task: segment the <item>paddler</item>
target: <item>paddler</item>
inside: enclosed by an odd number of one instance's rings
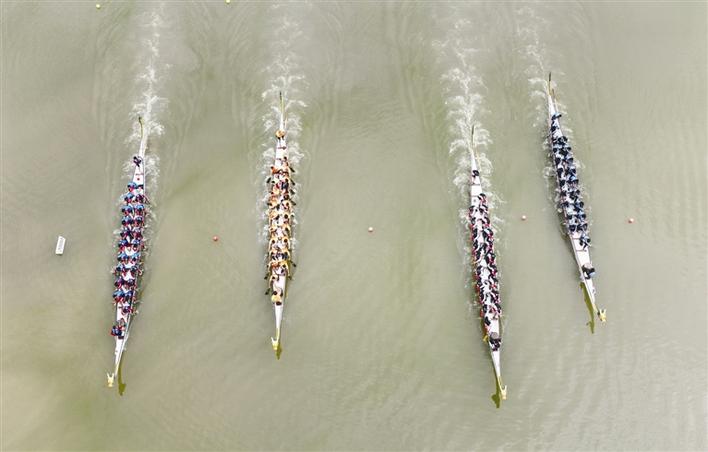
[[[273,304],[278,305],[276,306],[282,305],[282,298],[281,291],[277,290],[276,290],[271,297],[271,300]]]
[[[584,274],[587,279],[590,279],[595,275],[595,271],[594,266],[593,268],[591,264],[585,264],[582,266],[582,270]]]
[[[115,337],[117,337],[120,339],[122,339],[123,338],[122,331],[119,327],[117,323],[117,322],[112,326],[110,334]]]
[[[283,157],[284,163],[288,171],[292,173],[295,173],[295,171],[291,166],[290,168],[288,157],[286,156]]]
[[[498,350],[501,345],[501,339],[500,335],[496,332],[491,332],[489,335],[489,342],[492,349],[494,351]]]

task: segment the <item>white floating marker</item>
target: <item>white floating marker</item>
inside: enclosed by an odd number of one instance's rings
[[[95,5],[96,9],[101,9],[101,4],[98,3]]]
[[[375,230],[374,229],[373,227],[369,227],[368,230],[369,233],[371,233]]]
[[[627,222],[630,224],[632,224],[636,221],[635,220],[633,217],[629,217],[631,218],[628,218]]]
[[[64,251],[66,240],[63,236],[58,236],[55,252],[56,255],[62,255]]]
[[[527,216],[526,215],[522,215],[521,218],[522,221],[526,221],[527,220]]]
[[[231,3],[231,0],[225,0],[225,2],[227,5]]]

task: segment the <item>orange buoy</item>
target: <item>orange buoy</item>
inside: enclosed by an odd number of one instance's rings
[[[212,238],[212,239],[214,242],[218,242],[219,241],[219,237],[215,235]]]

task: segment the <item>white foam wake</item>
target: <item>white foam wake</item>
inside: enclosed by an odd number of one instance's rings
[[[551,26],[542,9],[549,6],[541,3],[525,3],[515,11],[517,27],[516,25],[517,38],[521,41],[520,56],[526,64],[524,72],[529,85],[529,96],[535,112],[533,119],[534,127],[545,129],[547,125],[547,107],[546,100],[548,73],[553,72],[554,79],[565,75],[561,67],[553,67],[551,61],[554,56],[544,42],[540,35],[540,30],[549,30]],[[573,133],[565,122],[563,131],[570,139]],[[565,111],[565,106],[561,101],[557,103],[561,111]]]
[[[276,4],[271,7],[272,24],[269,28],[276,38],[271,41],[270,53],[274,59],[265,70],[268,86],[262,93],[265,111],[262,117],[264,140],[261,145],[263,150],[261,156],[261,179],[263,187],[258,204],[263,224],[259,240],[264,244],[268,241],[267,209],[264,207],[268,198],[268,187],[265,181],[275,155],[275,133],[279,124],[280,112],[279,94],[283,93],[285,110],[288,150],[288,159],[295,171],[304,155],[299,145],[299,138],[302,132],[301,120],[303,111],[308,105],[302,100],[303,90],[306,85],[305,76],[301,68],[300,59],[292,47],[294,42],[303,35],[298,23],[288,16],[286,11],[278,11],[282,5]],[[301,186],[295,173],[293,178],[297,184],[295,188],[296,194],[291,198],[297,203]],[[294,250],[297,246],[297,240],[294,236],[291,241]],[[297,216],[293,215],[293,224],[297,225]],[[298,207],[293,207],[295,213]]]
[[[550,69],[547,63],[548,59],[547,50],[539,35],[539,30],[547,28],[549,25],[543,14],[538,14],[537,9],[543,5],[537,4],[524,4],[515,11],[516,21],[516,31],[517,37],[521,43],[519,50],[521,60],[527,64],[524,73],[529,85],[529,96],[535,112],[533,119],[534,127],[545,127],[547,121],[546,110],[546,78]]]
[[[541,31],[550,29],[551,25],[544,12],[550,6],[542,3],[525,3],[515,11],[517,27],[516,26],[517,38],[521,41],[520,56],[526,64],[524,73],[527,78],[529,89],[529,100],[534,112],[532,120],[534,127],[542,132],[542,145],[545,153],[549,153],[550,149],[546,135],[548,126],[548,108],[547,104],[548,74],[552,71],[554,80],[561,78],[565,75],[561,68],[553,66],[551,62],[555,58],[541,37]],[[555,169],[550,160],[547,158],[544,174],[549,195],[549,199],[556,205],[559,197],[555,193]],[[563,122],[563,131],[570,141],[573,142],[573,131],[566,116]],[[567,107],[561,100],[556,99],[556,104],[561,112],[567,112]],[[574,154],[576,166],[581,170],[584,166],[581,161]],[[582,196],[586,195],[585,190],[581,184]],[[589,212],[589,206],[585,208]]]
[[[140,126],[137,122],[137,116],[143,117],[143,131],[148,137],[148,151],[145,158],[146,168],[147,192],[153,195],[157,187],[158,167],[159,158],[149,141],[164,134],[164,128],[159,118],[167,106],[167,99],[159,95],[159,88],[163,83],[163,74],[167,73],[167,64],[160,62],[160,50],[161,32],[166,26],[161,13],[164,6],[160,5],[159,9],[145,15],[141,22],[141,28],[144,32],[146,38],[142,40],[141,51],[141,64],[144,68],[136,78],[136,84],[141,87],[141,95],[132,108],[131,117],[135,119],[132,133],[128,140],[131,147],[135,148],[139,147],[140,139]],[[132,161],[126,164],[128,175],[132,175]]]
[[[163,5],[159,5],[158,10],[144,14],[139,19],[138,32],[145,37],[141,39],[137,57],[136,67],[141,68],[138,72],[135,81],[139,94],[131,109],[130,118],[133,127],[131,133],[126,139],[126,145],[131,151],[130,156],[123,165],[124,178],[128,180],[132,179],[135,168],[132,157],[138,153],[141,140],[141,127],[138,121],[138,117],[142,118],[142,132],[148,136],[148,148],[144,158],[145,166],[146,192],[148,197],[151,201],[152,208],[148,210],[148,221],[154,217],[155,195],[158,186],[159,168],[159,158],[154,145],[154,139],[164,133],[164,127],[160,121],[160,117],[167,107],[167,99],[159,95],[159,89],[164,84],[163,74],[167,73],[168,65],[160,61],[160,53],[161,31],[167,28],[161,14]],[[117,203],[122,204],[122,192]],[[117,238],[120,230],[116,230],[115,234]]]
[[[469,222],[468,209],[470,201],[469,194],[471,179],[471,159],[470,148],[474,150],[484,189],[487,194],[491,213],[502,201],[493,191],[489,180],[492,172],[492,165],[485,153],[492,142],[489,131],[483,125],[488,111],[485,105],[485,94],[487,90],[478,68],[479,58],[482,51],[473,45],[474,39],[473,25],[470,20],[455,18],[444,41],[435,41],[433,45],[441,57],[441,64],[449,68],[440,76],[447,109],[446,116],[449,124],[448,131],[450,140],[448,149],[450,157],[453,161],[453,181],[461,200],[459,212],[461,231],[459,245],[466,268],[471,264],[471,250],[469,244]],[[497,216],[491,215],[492,227],[496,231],[501,221]],[[472,129],[474,125],[474,144],[472,140]]]

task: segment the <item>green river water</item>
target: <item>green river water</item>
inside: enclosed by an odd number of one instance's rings
[[[107,2],[74,1],[3,1],[1,59],[1,450],[705,450],[708,446],[707,173],[707,7],[705,2],[489,2],[322,2]],[[140,312],[133,325],[122,369],[123,394],[104,385],[113,360],[111,291],[120,199],[136,149],[135,118],[150,117],[149,188],[153,206]],[[297,162],[296,265],[286,303],[281,360],[275,360],[270,345],[274,319],[264,286],[263,195],[278,90],[287,95],[290,144]],[[496,408],[492,367],[473,305],[467,232],[461,216],[468,205],[466,127],[476,123],[486,191],[490,192],[505,315],[502,366],[509,398]],[[551,70],[578,161],[591,223],[598,304],[607,310],[608,322],[590,330],[571,250],[560,229],[544,145],[545,115],[543,80]],[[53,254],[57,235],[68,238],[63,257]]]

